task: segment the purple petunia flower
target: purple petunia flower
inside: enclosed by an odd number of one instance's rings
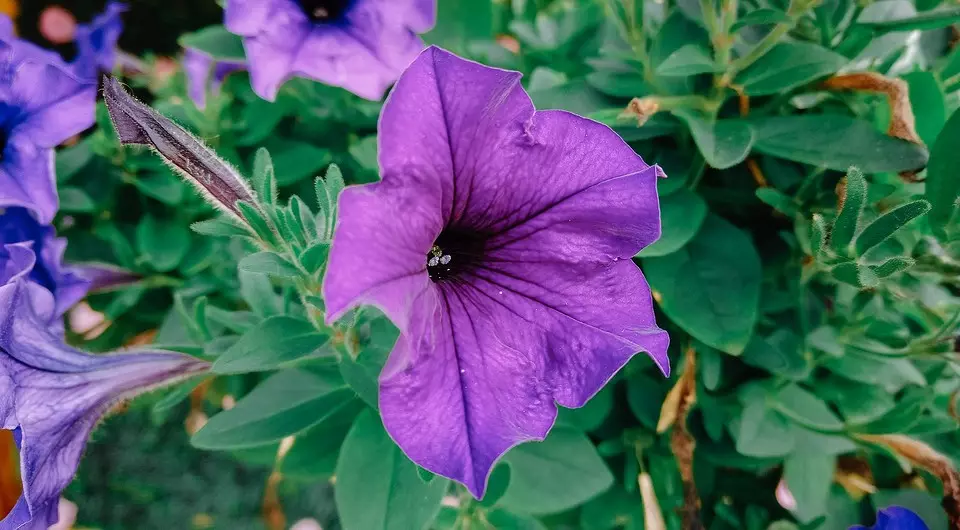
[[[55,215],[58,204],[53,167],[55,146],[93,125],[96,96],[96,84],[75,77],[60,57],[19,39],[5,37],[0,23],[0,207],[18,206],[31,209],[42,223],[49,224]]]
[[[893,506],[880,510],[877,515],[877,520],[874,526],[867,528],[859,525],[851,527],[851,530],[928,530],[928,527],[920,517],[911,511],[905,508],[896,506]]]
[[[183,57],[183,66],[187,82],[187,93],[196,106],[201,109],[205,108],[207,92],[211,90],[214,94],[218,93],[222,83],[228,74],[246,68],[246,63],[239,61],[233,61],[215,60],[209,55],[199,50],[192,48],[186,48]]]
[[[124,27],[121,16],[128,8],[124,3],[112,1],[107,4],[105,11],[96,17],[88,24],[78,24],[76,30],[75,41],[77,48],[77,56],[72,65],[78,76],[85,78],[96,78],[101,71],[108,72],[113,70],[117,62],[117,43]]]
[[[13,244],[5,247],[8,256],[0,273],[0,416],[0,428],[13,431],[20,454],[23,494],[11,512],[0,521],[0,530],[44,530],[56,522],[60,493],[72,480],[88,437],[97,423],[113,404],[149,389],[206,370],[208,364],[187,356],[164,352],[146,352],[115,355],[89,355],[65,345],[54,324],[57,319],[54,300],[47,290],[28,280],[35,258],[29,244]]]
[[[660,168],[648,165],[608,127],[565,111],[535,111],[515,72],[485,67],[431,46],[403,74],[385,104],[379,123],[379,158],[382,182],[344,190],[324,287],[329,322],[362,303],[380,307],[402,332],[380,378],[380,408],[387,431],[412,460],[429,470],[464,483],[476,497],[482,496],[491,467],[508,449],[524,441],[544,438],[555,421],[558,406],[581,407],[637,352],[646,351],[666,375],[669,371],[667,334],[656,326],[649,287],[631,257],[660,236],[656,182]]]
[[[91,282],[75,269],[63,267],[62,262],[66,243],[65,239],[55,238],[54,229],[50,226],[40,224],[25,208],[11,207],[0,213],[0,270],[8,270],[11,266],[15,270],[21,270],[22,264],[17,259],[17,251],[11,252],[6,246],[19,243],[29,248],[34,256],[33,265],[26,270],[26,276],[29,280],[46,289],[54,296],[55,309],[54,316],[59,317],[68,309],[85,296]]]
[[[377,100],[424,47],[418,35],[430,29],[435,23],[436,0],[232,0],[226,5],[225,24],[228,30],[243,37],[253,88],[261,97],[272,101],[283,82],[293,76],[307,77],[328,84],[342,87],[364,98]]]

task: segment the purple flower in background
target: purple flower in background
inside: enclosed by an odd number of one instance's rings
[[[428,470],[463,482],[477,498],[483,495],[490,470],[497,459],[516,443],[544,438],[555,421],[558,406],[581,407],[637,352],[646,351],[666,375],[668,335],[656,326],[649,287],[631,257],[660,236],[660,221],[656,182],[660,168],[646,165],[609,127],[564,111],[536,111],[520,83],[520,73],[485,67],[432,47],[421,54],[400,79],[383,108],[378,133],[381,182],[346,189],[339,200],[339,215],[324,286],[329,322],[362,303],[380,307],[402,331],[380,379],[380,410],[388,432],[411,459]]]
[[[184,53],[183,62],[184,71],[186,76],[188,95],[199,109],[205,108],[207,92],[211,90],[214,94],[219,93],[220,86],[228,74],[246,68],[246,63],[239,61],[231,61],[215,60],[209,55],[199,50],[192,48],[186,48]]]
[[[16,269],[26,271],[26,278],[48,290],[54,296],[55,308],[54,315],[58,317],[84,297],[91,283],[74,269],[62,266],[63,255],[66,245],[66,239],[55,238],[54,229],[50,226],[40,224],[25,208],[11,207],[0,213],[0,270]],[[11,252],[7,246],[19,243],[30,249],[34,257],[32,266],[26,269],[22,269],[23,264],[17,261],[17,251]]]
[[[225,24],[228,30],[243,37],[253,88],[261,97],[272,101],[283,82],[293,76],[307,77],[331,85],[340,86],[366,99],[379,100],[386,90],[424,47],[418,35],[430,29],[435,23],[436,0],[232,0],[226,5]]]
[[[60,494],[72,479],[89,435],[102,416],[119,400],[131,397],[146,390],[205,370],[208,364],[187,356],[164,352],[147,352],[116,355],[89,355],[65,345],[53,324],[56,319],[55,304],[49,292],[26,279],[32,266],[33,254],[28,244],[6,245],[8,257],[0,274],[0,391],[0,428],[13,431],[20,453],[23,494],[13,509],[0,523],[0,530],[44,530],[57,521]]]
[[[905,508],[896,506],[892,506],[879,511],[877,515],[877,520],[874,526],[867,528],[859,525],[851,527],[851,530],[928,530],[928,527],[920,517],[911,511]]]
[[[55,215],[58,204],[53,166],[55,146],[93,125],[97,84],[76,78],[57,55],[49,53],[21,40],[4,38],[0,30],[0,207],[19,206],[33,210],[41,223],[49,224]]]
[[[128,9],[126,5],[120,2],[111,1],[107,5],[105,11],[96,17],[88,24],[77,24],[75,40],[77,48],[77,57],[72,65],[79,76],[86,78],[96,78],[101,71],[108,72],[113,70],[117,62],[117,43],[123,28],[121,16]]]

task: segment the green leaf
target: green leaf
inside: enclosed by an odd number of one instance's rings
[[[789,384],[779,389],[772,397],[771,403],[775,409],[787,417],[804,426],[818,431],[833,432],[842,430],[843,424],[836,415],[823,400],[796,384]]]
[[[655,379],[643,373],[639,373],[631,376],[628,381],[627,392],[627,399],[630,410],[640,423],[651,430],[655,430],[657,425],[661,410],[662,404],[669,390],[663,383],[662,377]]]
[[[252,183],[255,192],[260,201],[266,204],[275,205],[277,200],[277,185],[274,166],[270,152],[261,146],[255,153],[253,165]]]
[[[80,188],[69,186],[60,186],[58,190],[59,196],[59,206],[60,210],[66,212],[89,213],[94,211],[98,208],[95,203],[85,191]]]
[[[190,395],[206,378],[201,376],[188,379],[169,390],[166,395],[154,404],[153,411],[155,414],[164,412],[178,405]]]
[[[144,194],[164,203],[173,206],[180,204],[184,196],[184,183],[170,171],[160,171],[145,173],[133,180],[133,184]]]
[[[758,317],[761,281],[762,277],[760,259],[749,236],[720,217],[710,215],[691,242],[682,249],[667,256],[645,259],[643,268],[653,289],[659,293],[661,307],[668,317],[697,339],[710,346],[735,355],[741,353],[749,341]]]
[[[790,18],[783,10],[768,8],[760,8],[748,11],[745,15],[739,18],[731,27],[731,32],[735,32],[744,27],[756,25],[765,25],[791,22]]]
[[[925,12],[913,16],[873,22],[857,21],[858,25],[868,27],[880,33],[897,32],[906,32],[916,30],[930,30],[948,27],[960,21],[960,7],[953,7]]]
[[[771,373],[796,380],[802,379],[808,376],[811,370],[810,361],[803,353],[800,339],[791,329],[779,329],[771,333],[768,337],[754,336],[747,346],[742,355],[742,360],[748,364],[766,370]]]
[[[731,429],[731,433],[735,439],[737,452],[744,455],[760,458],[783,456],[790,453],[795,445],[795,427],[788,422],[783,416],[771,409],[764,399],[749,400],[745,405],[737,428]]]
[[[281,312],[281,301],[275,292],[269,278],[263,274],[239,271],[238,275],[240,286],[240,294],[254,312],[263,317],[271,316]]]
[[[231,33],[223,25],[216,25],[207,27],[195,32],[182,35],[178,41],[183,48],[193,48],[201,51],[216,59],[234,61],[245,61],[245,55],[241,37]]]
[[[928,154],[925,147],[883,134],[868,122],[837,114],[808,115],[798,116],[775,116],[749,119],[757,137],[753,148],[760,152],[794,161],[841,171],[855,165],[866,173],[897,172],[920,169],[926,165]]]
[[[56,151],[56,174],[58,182],[67,182],[71,177],[77,173],[92,161],[94,155],[90,141],[81,141],[72,146],[61,148]]]
[[[577,506],[608,489],[613,483],[613,476],[591,442],[582,432],[567,428],[555,428],[544,441],[525,443],[511,450],[503,459],[511,468],[510,485],[498,504],[507,510],[535,515],[560,512]]]
[[[610,414],[614,406],[614,399],[612,385],[608,385],[591,398],[583,407],[574,409],[560,408],[557,418],[557,425],[567,425],[588,432],[598,428]]]
[[[328,149],[317,147],[309,143],[290,140],[270,144],[272,156],[278,185],[287,186],[316,175],[332,162],[332,155]]]
[[[246,373],[273,370],[310,358],[325,357],[335,354],[331,348],[323,348],[329,341],[329,335],[319,331],[307,321],[292,317],[279,315],[268,318],[247,332],[218,358],[211,368],[214,373],[225,374]]]
[[[706,218],[708,209],[705,202],[699,195],[684,188],[674,193],[660,198],[661,224],[662,230],[660,238],[651,245],[640,251],[636,256],[643,258],[662,256],[670,254],[680,249],[694,237]]]
[[[841,207],[837,214],[830,236],[830,242],[833,249],[841,255],[848,256],[852,254],[850,246],[854,236],[857,232],[862,214],[867,200],[867,184],[861,171],[855,167],[851,167],[845,179],[844,198]]]
[[[943,128],[947,120],[947,107],[944,91],[933,72],[915,71],[903,75],[902,78],[907,82],[910,104],[916,120],[916,127],[918,134],[924,143],[929,146],[934,145],[937,136]]]
[[[912,258],[902,257],[893,257],[876,266],[871,266],[871,268],[878,278],[882,279],[902,272],[912,267],[916,263]]]
[[[707,50],[696,44],[688,44],[683,46],[671,54],[662,62],[656,67],[656,74],[663,76],[688,76],[713,72],[717,71],[717,67],[714,63]]]
[[[360,399],[352,398],[349,404],[339,408],[322,422],[296,437],[293,445],[283,460],[280,469],[285,477],[301,478],[312,480],[327,480],[334,475],[341,446],[356,418],[366,408]]]
[[[777,45],[736,77],[735,83],[743,86],[745,93],[751,96],[760,96],[782,93],[819,78],[834,74],[849,61],[846,57],[815,44],[806,42],[784,42]]]
[[[136,237],[137,247],[141,255],[141,259],[153,269],[161,272],[165,272],[175,269],[185,256],[189,249],[191,240],[189,230],[182,224],[172,219],[161,220],[148,214],[141,221],[137,227]]]
[[[786,458],[784,468],[784,479],[796,502],[796,509],[792,511],[800,522],[808,523],[821,516],[827,512],[827,503],[834,474],[837,457],[823,452],[811,451],[799,451],[793,453]]]
[[[928,219],[935,233],[941,238],[945,236],[945,230],[960,205],[960,178],[958,178],[957,169],[960,164],[960,152],[957,148],[960,143],[960,110],[953,113],[940,133],[933,147],[926,173],[925,196],[931,206]]]
[[[838,281],[849,285],[863,289],[874,288],[879,282],[879,278],[870,266],[850,261],[835,266],[829,269],[830,274]]]
[[[931,204],[924,200],[917,200],[900,206],[887,212],[866,226],[861,233],[857,236],[854,244],[857,255],[861,256],[893,235],[907,224],[930,210]]]
[[[239,269],[248,272],[265,274],[276,277],[287,278],[296,278],[301,276],[300,272],[294,265],[284,258],[273,252],[263,251],[244,257],[238,264]]]
[[[787,216],[795,216],[798,212],[798,206],[794,199],[780,191],[770,187],[763,187],[756,190],[755,194],[761,201]]]
[[[247,448],[276,442],[288,436],[298,434],[336,414],[344,407],[355,406],[352,390],[336,387],[319,376],[300,370],[286,370],[272,376],[239,401],[232,409],[223,411],[213,417],[192,437],[191,442],[194,447],[210,450],[223,450]]]
[[[755,136],[751,127],[745,122],[738,120],[719,120],[712,124],[698,115],[691,112],[677,110],[672,112],[685,121],[690,129],[697,146],[710,166],[719,169],[725,169],[733,166],[743,161],[749,153],[754,143]]]
[[[357,330],[361,350],[354,360],[349,355],[340,362],[340,372],[346,383],[370,406],[376,409],[378,405],[378,377],[399,335],[397,328],[385,316],[373,320]]]
[[[238,202],[237,207],[243,218],[261,240],[272,244],[278,242],[275,234],[268,224],[262,212],[254,206],[243,202]]]
[[[614,487],[583,505],[580,511],[580,529],[585,530],[610,530],[621,528],[628,530],[639,530],[643,529],[644,513],[642,500],[638,492],[629,493],[619,487]]]
[[[330,242],[318,242],[305,250],[299,257],[301,263],[308,272],[314,273],[320,270],[326,262],[329,254],[330,246]]]
[[[486,514],[486,522],[493,528],[500,530],[547,530],[546,526],[535,518],[525,515],[513,513],[498,509],[494,509]]]
[[[336,467],[337,485],[335,492],[336,504],[342,527],[346,530],[401,530],[424,529],[437,515],[441,506],[441,501],[449,486],[449,481],[438,477],[425,484],[418,475],[415,465],[408,460],[384,430],[378,417],[370,410],[359,415],[344,441]]]
[[[198,234],[210,236],[220,237],[251,236],[250,232],[231,218],[227,217],[220,217],[218,218],[195,222],[190,225],[191,229]]]
[[[369,136],[350,145],[349,150],[350,155],[355,159],[360,166],[367,170],[378,171],[377,148],[377,136]]]

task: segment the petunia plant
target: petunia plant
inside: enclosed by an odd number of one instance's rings
[[[20,463],[22,493],[0,530],[50,522],[61,494],[79,505],[79,525],[111,527],[246,527],[289,528],[302,515],[345,530],[586,529],[832,530],[853,528],[946,530],[960,525],[960,423],[958,419],[960,310],[960,153],[960,55],[953,37],[960,11],[938,0],[716,0],[665,2],[633,0],[314,0],[225,0],[222,23],[183,33],[177,57],[133,56],[116,48],[125,15],[150,13],[145,3],[112,4],[76,32],[78,57],[70,62],[4,31],[0,36],[6,103],[0,194],[0,303],[4,306],[0,371],[0,415]],[[115,485],[151,482],[121,463],[172,455],[163,465],[187,476],[189,458],[201,451],[219,467],[256,474],[255,503],[232,487],[164,489],[173,508],[142,515],[142,491],[117,491]],[[91,430],[116,401],[174,381],[178,386],[139,401],[101,429],[73,487],[66,489]],[[153,446],[143,454],[118,441],[127,431]],[[68,464],[53,468],[34,464],[54,449]],[[70,403],[47,416],[48,393]],[[216,496],[245,507],[239,511],[201,500]],[[75,426],[66,434],[47,428],[50,418]],[[139,432],[189,434],[187,443]],[[147,351],[93,356],[124,345]],[[83,395],[60,398],[76,382]],[[112,506],[95,515],[84,504]]]

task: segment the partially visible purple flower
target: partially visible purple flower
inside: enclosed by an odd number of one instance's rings
[[[28,247],[35,256],[34,263],[26,270],[26,278],[46,289],[54,296],[55,308],[54,314],[57,318],[77,302],[84,297],[90,285],[90,281],[73,268],[64,267],[62,263],[66,243],[65,239],[55,237],[54,230],[51,226],[40,224],[25,208],[11,207],[0,212],[0,270],[5,270],[11,267],[19,271],[24,265],[17,261],[16,250],[12,254],[8,245],[19,243]]]
[[[463,482],[476,497],[482,497],[491,467],[509,448],[527,440],[544,439],[556,419],[557,406],[582,407],[637,352],[646,351],[665,374],[669,373],[668,335],[656,325],[649,287],[631,257],[660,236],[656,166],[649,166],[607,126],[564,111],[536,111],[520,83],[521,74],[479,65],[432,47],[423,52],[399,80],[381,112],[378,139],[382,182],[345,189],[339,201],[339,215],[323,288],[330,322],[362,303],[380,307],[402,332],[380,377],[380,411],[389,434],[413,461],[433,472]]]
[[[124,27],[121,16],[128,8],[124,3],[112,1],[107,4],[104,12],[95,17],[89,24],[77,24],[75,40],[77,48],[77,56],[72,65],[79,76],[96,79],[100,72],[112,72],[117,62],[117,43]]]
[[[417,34],[428,31],[435,23],[436,0],[232,0],[226,5],[225,24],[228,30],[243,37],[253,88],[261,97],[272,101],[283,82],[294,76],[306,77],[331,85],[342,87],[362,97],[373,100],[380,99],[388,88],[424,47]]]
[[[0,521],[0,530],[45,530],[57,522],[60,494],[73,478],[83,450],[92,430],[102,417],[116,402],[136,395],[146,390],[206,370],[206,363],[184,355],[154,351],[116,355],[90,355],[65,345],[53,324],[57,320],[53,298],[48,291],[27,280],[30,273],[31,251],[28,244],[6,245],[9,257],[0,277],[0,420],[0,428],[13,431],[20,454],[23,494],[11,512]]]
[[[193,48],[186,48],[183,57],[183,66],[186,77],[188,95],[199,109],[205,108],[207,92],[211,91],[215,94],[219,93],[221,84],[228,74],[246,68],[246,63],[239,61],[214,60],[210,55]]]
[[[905,508],[896,506],[892,506],[878,511],[876,524],[868,528],[858,525],[854,526],[849,530],[928,530],[928,527],[920,517],[911,511]]]
[[[56,54],[50,53],[24,41],[6,36],[0,30],[0,207],[19,206],[32,209],[42,224],[49,224],[56,212],[58,204],[53,167],[54,147],[94,124],[96,84],[77,78]]]

